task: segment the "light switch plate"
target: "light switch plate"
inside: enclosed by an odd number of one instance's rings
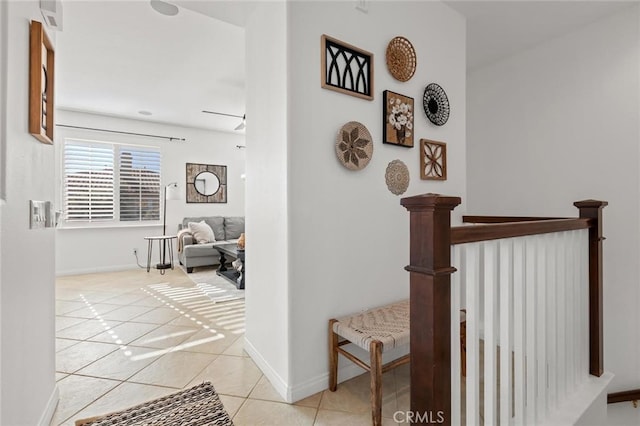
[[[46,227],[47,207],[46,202],[44,201],[30,200],[30,229],[40,229]]]

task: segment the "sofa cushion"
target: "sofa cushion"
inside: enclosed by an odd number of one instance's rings
[[[219,253],[214,247],[213,243],[207,243],[205,244],[200,244],[185,246],[184,251],[186,256],[191,257],[211,257],[211,264],[216,263],[219,257]]]
[[[193,236],[199,245],[200,244],[215,242],[216,240],[212,229],[204,220],[200,222],[189,222],[189,228]]]
[[[226,240],[237,239],[239,238],[241,234],[245,232],[245,217],[224,217],[225,237]]]
[[[213,231],[215,240],[219,241],[225,239],[224,225],[224,218],[221,216],[210,216],[206,217],[187,217],[183,219],[183,227],[187,227],[189,222],[200,222],[203,220],[210,226]]]

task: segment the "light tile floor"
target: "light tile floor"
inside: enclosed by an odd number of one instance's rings
[[[238,300],[215,304],[203,294],[180,268],[162,275],[155,271],[140,270],[61,277],[56,281],[56,378],[60,392],[60,400],[51,424],[73,425],[75,420],[120,410],[207,381],[212,382],[235,425],[370,425],[369,376],[364,374],[339,385],[337,392],[322,392],[293,404],[286,404],[244,350],[244,300]],[[409,383],[408,364],[385,373],[383,380],[383,425],[394,425],[393,412],[409,410]]]
[[[285,403],[243,349],[244,317],[244,301],[239,300],[216,304],[202,294],[182,269],[176,269],[161,276],[156,270],[149,273],[143,270],[61,277],[56,282],[56,379],[60,392],[60,400],[51,424],[73,425],[74,420],[117,411],[207,381],[212,381],[234,423],[240,425],[370,425],[369,376],[364,374],[339,385],[336,393],[325,391],[293,404]],[[394,411],[407,411],[409,407],[409,379],[408,364],[385,373],[383,380],[383,425],[394,425],[393,417]],[[640,408],[634,408],[630,402],[608,405],[608,425],[640,425]]]

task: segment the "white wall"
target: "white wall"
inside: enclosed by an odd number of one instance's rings
[[[4,206],[5,192],[4,188],[6,167],[5,159],[6,139],[7,135],[6,122],[6,108],[7,66],[7,37],[8,23],[7,14],[8,4],[5,2],[0,2],[0,231],[2,228],[2,213]],[[2,324],[2,250],[3,243],[0,237],[0,325]],[[2,351],[0,351],[0,384],[2,381]],[[0,420],[2,417],[2,398],[0,394]],[[2,327],[0,326],[0,342],[2,342]]]
[[[245,187],[240,175],[245,173],[245,149],[238,149],[235,145],[244,145],[244,135],[168,125],[138,120],[133,120],[69,111],[59,110],[56,121],[60,124],[184,138],[188,141],[183,142],[58,127],[56,135],[56,163],[61,171],[64,137],[117,142],[160,147],[162,154],[162,185],[177,181],[181,194],[180,200],[169,200],[167,206],[167,233],[175,233],[184,216],[244,216]],[[99,271],[128,269],[136,267],[133,249],[137,247],[140,263],[146,266],[147,246],[145,236],[162,234],[162,222],[154,226],[116,227],[108,228],[56,229],[56,270],[58,274],[86,273]],[[228,203],[185,203],[186,162],[195,163],[227,165]],[[56,173],[56,206],[62,206],[62,174]],[[152,262],[157,263],[158,248],[156,244]]]
[[[289,61],[289,177],[290,287],[292,376],[289,391],[292,399],[298,399],[326,388],[328,368],[327,351],[327,319],[408,298],[409,275],[404,269],[409,259],[409,214],[400,204],[400,197],[389,193],[385,183],[385,170],[391,160],[400,159],[409,167],[412,182],[404,196],[433,192],[466,197],[465,132],[466,67],[465,58],[465,20],[456,12],[440,2],[369,2],[369,13],[363,13],[355,9],[355,2],[291,2],[288,19]],[[375,100],[368,101],[320,88],[320,36],[326,34],[374,53]],[[411,149],[382,144],[382,93],[386,89],[415,98],[415,147]],[[355,172],[344,168],[335,156],[335,138],[341,126],[352,119],[361,122],[370,130],[374,143],[373,158],[365,169]],[[397,35],[405,36],[411,41],[417,53],[417,72],[410,81],[403,83],[392,78],[386,67],[385,52],[388,42]],[[448,181],[420,181],[418,144],[420,137],[447,142]],[[425,86],[433,81],[439,84],[446,90],[452,110],[449,121],[439,128],[428,121],[422,109],[422,97]],[[459,216],[463,210],[462,206],[455,211]]]
[[[0,377],[0,399],[2,408],[0,425],[34,425],[49,421],[45,413],[51,414],[57,400],[55,383],[54,316],[55,234],[52,229],[29,230],[29,200],[54,200],[54,147],[40,143],[28,133],[28,104],[29,24],[31,19],[41,20],[37,1],[21,1],[8,3],[8,24],[6,30],[11,42],[8,46],[8,66],[6,78],[12,83],[7,86],[6,101],[11,107],[6,112],[6,135],[2,135],[8,161],[1,166],[6,182],[6,196],[0,220]],[[55,34],[49,33],[51,40],[55,47]]]
[[[639,170],[640,106],[638,10],[637,6],[473,73],[468,77],[468,212],[478,214],[577,216],[573,201],[589,198],[605,200],[610,204],[604,211],[604,310],[605,368],[616,375],[610,391],[638,388],[640,383],[640,318],[638,312],[640,297],[638,282],[639,232]]]
[[[7,2],[0,2],[0,200],[5,199],[5,164],[6,160],[5,153],[6,147],[5,143],[7,134],[6,129],[6,95],[8,63],[7,64],[8,56],[7,52],[8,38],[8,14],[7,12],[8,6]]]
[[[248,269],[246,295],[246,348],[277,390],[284,396],[290,379],[290,319],[288,192],[288,156],[287,111],[288,100],[287,75],[287,30],[286,13],[287,5],[283,2],[266,2],[260,4],[246,24],[247,92],[247,148],[246,161],[247,173],[246,224]]]

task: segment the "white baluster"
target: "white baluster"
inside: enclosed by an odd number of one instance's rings
[[[536,422],[536,324],[537,317],[536,306],[536,291],[537,287],[536,276],[536,239],[532,237],[526,239],[526,249],[525,247],[526,263],[525,271],[526,277],[525,281],[526,297],[526,374],[526,397],[525,424],[533,426]]]
[[[587,230],[581,230],[581,237],[581,265],[582,277],[580,289],[581,293],[580,320],[582,327],[581,333],[582,341],[581,349],[582,359],[580,374],[580,383],[588,378],[589,372],[589,286],[589,242]]]
[[[451,425],[457,425],[461,424],[461,360],[460,339],[461,281],[462,269],[461,252],[461,247],[458,245],[452,247],[452,265],[459,270],[452,274],[451,285]]]
[[[470,425],[475,425],[479,424],[479,324],[479,306],[480,270],[479,266],[480,250],[480,245],[476,243],[465,245],[465,275],[467,320],[467,358],[466,403],[466,422]]]
[[[577,271],[576,269],[574,288],[574,314],[575,328],[574,345],[575,349],[574,356],[574,363],[575,387],[579,386],[581,382],[581,373],[583,365],[583,358],[582,351],[583,340],[582,335],[583,331],[582,318],[582,287],[585,285],[583,269],[582,250],[581,246],[582,242],[582,238],[578,237],[575,242],[576,263]]]
[[[576,364],[578,361],[578,355],[576,343],[576,338],[578,331],[576,324],[576,310],[578,302],[576,298],[576,282],[580,279],[575,276],[580,273],[578,264],[579,256],[579,251],[576,233],[572,233],[568,243],[569,248],[567,255],[567,288],[566,297],[567,303],[565,308],[567,312],[566,316],[567,320],[567,393],[573,393],[576,387]]]
[[[547,383],[546,390],[547,394],[544,402],[547,413],[557,404],[557,319],[557,289],[559,285],[559,281],[557,278],[557,249],[560,239],[560,233],[545,234],[545,250],[547,259],[546,270],[546,287],[547,291],[546,298],[546,375]]]
[[[537,297],[535,302],[537,314],[536,343],[536,372],[537,376],[536,383],[537,394],[536,399],[536,414],[537,422],[541,423],[546,416],[546,387],[547,383],[546,354],[546,277],[545,269],[546,267],[545,239],[544,235],[535,236],[536,257],[536,287]]]
[[[526,390],[525,373],[525,321],[526,305],[524,288],[525,284],[525,242],[523,237],[514,239],[513,255],[514,301],[513,305],[514,321],[514,368],[515,372],[514,376],[515,406],[514,414],[516,425],[525,425],[525,394]]]
[[[511,338],[513,311],[512,291],[514,254],[513,253],[513,239],[505,239],[499,241],[499,262],[500,308],[500,408],[500,425],[509,425],[512,416],[511,413],[512,399],[511,354],[512,343]],[[486,417],[485,415],[485,424],[491,424]],[[485,399],[487,394],[485,389]]]
[[[493,425],[497,423],[496,410],[497,401],[496,378],[496,351],[497,341],[496,336],[497,320],[496,322],[497,306],[496,300],[497,298],[497,243],[494,241],[487,241],[484,245],[484,338],[484,423]]]
[[[557,381],[557,393],[561,399],[567,396],[567,348],[566,329],[567,325],[566,316],[567,306],[565,294],[568,283],[568,269],[570,266],[567,261],[568,243],[573,232],[565,232],[561,234],[558,242],[557,255],[558,260],[557,265],[557,280],[556,284],[557,304],[556,310],[557,318],[557,367],[555,374]]]

